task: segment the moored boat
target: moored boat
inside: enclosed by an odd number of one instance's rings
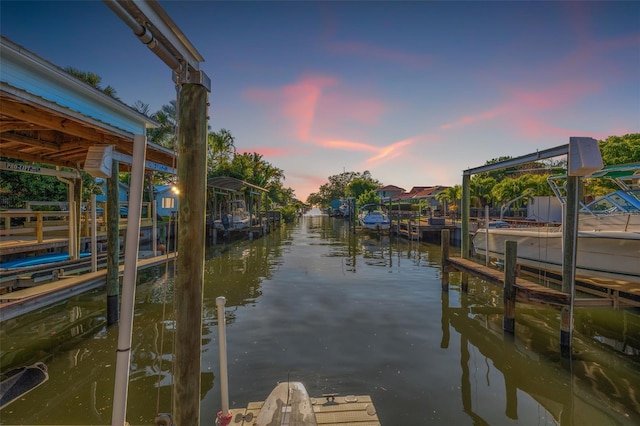
[[[313,404],[305,387],[301,382],[284,382],[276,385],[262,406],[254,424],[257,426],[280,425],[317,426],[317,422],[313,407]]]
[[[627,186],[623,181],[640,179],[640,163],[606,168],[591,177],[607,177],[616,182],[621,188],[597,199],[581,208],[578,220],[576,271],[576,278],[585,281],[613,280],[622,284],[627,283],[640,286],[640,269],[637,264],[640,257],[640,189]],[[518,263],[531,268],[560,274],[562,270],[563,250],[562,227],[508,228],[496,228],[478,229],[473,238],[473,247],[476,254],[486,256],[488,250],[489,256],[503,258],[505,241],[516,241]],[[563,177],[551,177],[549,182],[558,198],[563,201],[562,194],[557,183]]]
[[[367,204],[362,207],[362,211],[359,216],[359,221],[362,226],[367,229],[377,231],[382,231],[389,230],[390,226],[390,220],[387,214],[382,209],[380,205],[374,204]]]

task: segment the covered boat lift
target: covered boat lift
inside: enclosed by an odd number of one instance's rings
[[[211,214],[211,218],[208,222],[214,243],[216,242],[217,236],[215,225],[217,218],[222,218],[226,208],[228,214],[230,207],[225,205],[241,200],[246,203],[250,220],[249,227],[254,226],[253,220],[256,210],[258,214],[257,224],[262,227],[263,220],[261,213],[261,208],[263,201],[263,195],[269,191],[259,186],[244,181],[233,177],[222,176],[207,179],[208,195],[208,209]],[[249,198],[248,202],[244,199],[248,192]],[[254,234],[250,233],[251,237]]]
[[[132,171],[134,161],[140,161],[140,166],[149,171],[176,174],[176,153],[164,147],[146,142],[146,129],[159,126],[157,122],[72,76],[63,70],[3,36],[0,40],[0,54],[3,64],[0,70],[0,157],[22,161],[18,163],[5,161],[0,164],[0,170],[54,176],[69,184],[69,257],[76,260],[79,255],[81,196],[80,170],[84,170],[95,176],[109,178],[121,171]],[[137,139],[143,146],[138,155],[134,152]]]

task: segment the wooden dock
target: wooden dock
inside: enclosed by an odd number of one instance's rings
[[[568,294],[558,290],[525,279],[520,277],[516,277],[516,281],[514,286],[516,290],[516,301],[525,303],[552,306],[559,308],[570,303],[570,298]],[[600,297],[584,298],[575,298],[574,303],[574,307],[603,307],[626,306],[640,306],[640,302],[619,295],[617,283],[610,283],[611,291],[596,293],[590,292],[596,296]],[[472,260],[455,257],[452,257],[447,260],[454,268],[480,276],[483,278],[496,283],[504,284],[504,272],[480,264]],[[576,284],[576,288],[586,292],[588,289],[583,285]],[[600,283],[599,286],[606,286],[606,283]]]
[[[104,285],[106,277],[106,268],[101,270],[75,275],[61,276],[55,281],[6,293],[0,295],[0,322],[7,320],[28,312],[32,311]],[[160,265],[167,262],[174,262],[175,253],[167,254],[138,260],[137,267],[141,269]],[[122,263],[118,268],[121,275],[125,269]]]
[[[312,399],[314,411],[318,425],[351,426],[381,426],[374,406],[370,396],[360,396],[348,395],[343,397],[334,395],[330,395]],[[250,402],[246,408],[235,409],[231,409],[232,417],[230,425],[237,426],[253,426],[264,401],[258,402]]]

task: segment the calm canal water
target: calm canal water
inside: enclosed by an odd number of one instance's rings
[[[637,311],[577,310],[573,360],[563,360],[559,353],[559,314],[554,310],[518,305],[515,339],[502,336],[501,290],[471,276],[468,293],[460,292],[461,273],[450,273],[450,291],[441,292],[440,250],[438,246],[350,232],[343,220],[314,215],[260,239],[216,247],[206,262],[202,366],[202,424],[212,424],[220,407],[216,310],[215,297],[226,296],[227,337],[231,407],[239,407],[265,398],[277,381],[289,379],[304,382],[312,397],[327,393],[371,395],[383,425],[640,425],[640,315]],[[1,373],[42,360],[49,368],[50,380],[0,411],[1,424],[110,424],[118,328],[105,328],[104,292],[97,291],[0,325]],[[141,272],[138,286],[127,420],[132,424],[152,424],[156,413],[171,411],[172,315],[173,277],[162,268]]]

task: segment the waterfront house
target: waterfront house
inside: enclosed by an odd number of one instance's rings
[[[405,192],[405,189],[392,185],[386,185],[375,190],[376,194],[380,197],[382,203],[388,202],[391,199]]]

